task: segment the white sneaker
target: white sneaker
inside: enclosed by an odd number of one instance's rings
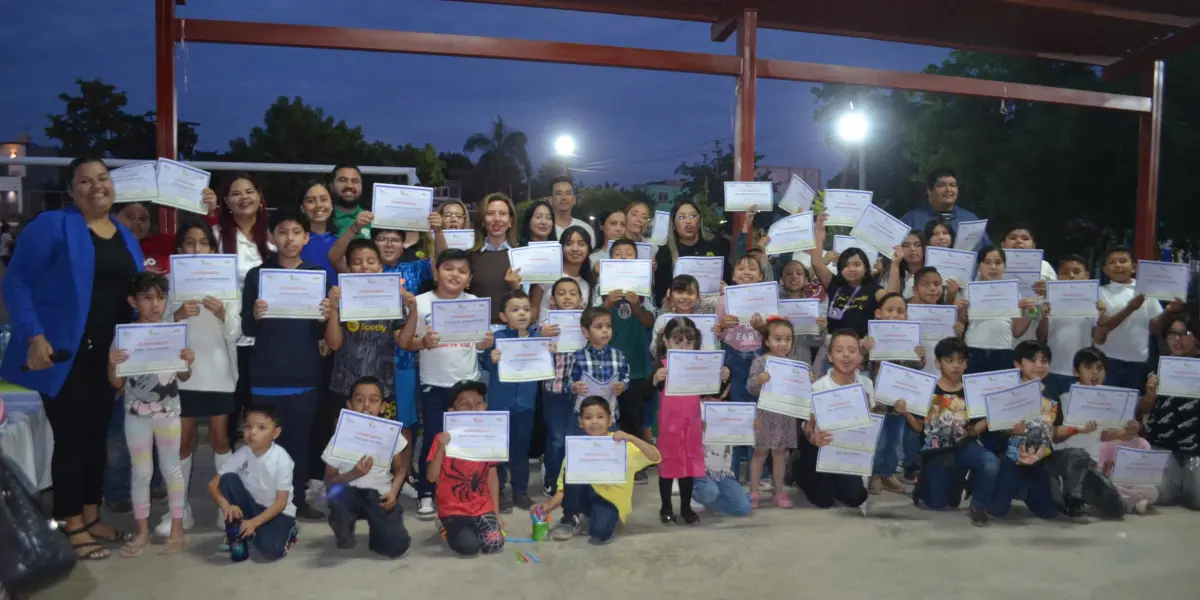
[[[774,491],[774,487],[770,480],[760,480],[759,485],[759,491],[765,493],[769,493]]]
[[[425,497],[419,499],[419,504],[415,514],[419,519],[428,520],[433,519],[436,515],[436,511],[433,497]]]
[[[164,538],[168,538],[171,532],[172,520],[169,511],[162,518],[155,528],[154,533],[158,536]],[[185,504],[183,522],[183,529],[186,531],[191,530],[195,524],[189,503]]]
[[[703,504],[699,502],[694,499],[690,500],[690,507],[692,508],[693,512],[700,513],[706,510],[706,508]]]
[[[401,490],[401,495],[413,499],[419,499],[419,493],[416,488],[411,481],[405,483]]]

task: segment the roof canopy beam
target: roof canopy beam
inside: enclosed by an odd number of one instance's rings
[[[1200,22],[1197,18],[1139,10],[1082,0],[999,0],[1000,2],[1085,14],[1110,18],[1184,28],[1190,27]]]
[[[1103,69],[1102,76],[1105,81],[1113,81],[1139,71],[1150,69],[1156,61],[1165,59],[1180,53],[1200,43],[1200,23],[1178,33],[1150,44],[1136,51]]]

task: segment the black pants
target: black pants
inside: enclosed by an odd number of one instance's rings
[[[298,394],[286,395],[254,395],[254,402],[273,406],[277,408],[281,431],[276,441],[293,458],[293,484],[295,495],[294,499],[297,505],[305,504],[309,468],[308,449],[315,415],[321,392],[315,388]]]
[[[799,440],[798,452],[793,453],[794,459],[791,466],[793,479],[806,496],[810,503],[820,508],[831,508],[836,501],[850,507],[858,507],[867,500],[868,494],[860,476],[816,472],[818,448],[812,445],[802,436]]]
[[[620,412],[620,430],[640,439],[643,435],[645,422],[644,413],[645,404],[652,396],[655,390],[650,379],[638,379],[630,381],[628,388],[618,396],[618,405]]]
[[[335,431],[341,408],[346,408],[347,396],[336,393],[329,389],[329,384],[333,363],[333,354],[323,358],[322,364],[323,370],[322,384],[319,389],[321,394],[314,419],[309,448],[309,479],[323,480],[325,466],[320,457]]]
[[[250,370],[250,363],[253,346],[237,346],[238,380],[235,388],[234,397],[235,408],[233,413],[228,420],[228,430],[231,446],[235,445],[240,436],[236,435],[242,424],[245,412],[252,402]]]
[[[107,348],[94,347],[88,350],[89,343],[84,340],[62,387],[57,395],[52,398],[42,393],[43,404],[56,444],[50,461],[53,484],[53,517],[59,520],[83,514],[83,505],[98,505],[102,502],[104,473],[106,466],[106,441],[108,425],[112,415],[115,392],[109,384],[107,376]]]
[[[400,557],[410,548],[411,538],[404,524],[403,517],[403,509],[398,502],[390,511],[385,511],[380,504],[380,495],[377,490],[357,488],[348,485],[340,487],[336,493],[329,496],[328,501],[329,514],[328,521],[338,541],[353,539],[356,521],[361,518],[367,519],[369,531],[369,550],[390,558]]]
[[[529,458],[540,458],[544,456],[546,448],[547,430],[545,423],[543,397],[547,395],[540,383],[537,387],[537,397],[533,425],[528,454]]]
[[[495,513],[488,513],[477,517],[465,516],[450,516],[442,518],[443,535],[449,547],[458,554],[465,556],[473,556],[481,553],[490,554],[498,552],[504,547],[504,537],[500,529]]]

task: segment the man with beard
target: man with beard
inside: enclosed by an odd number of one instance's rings
[[[957,173],[947,168],[939,168],[930,173],[926,179],[927,197],[927,204],[915,207],[900,219],[914,229],[922,230],[928,221],[936,219],[948,224],[957,235],[959,224],[963,222],[981,220],[976,214],[957,205],[958,193]],[[986,247],[991,243],[985,231],[982,241],[977,247]]]
[[[339,231],[345,231],[353,225],[359,213],[364,210],[360,203],[363,189],[362,174],[358,167],[353,165],[336,165],[331,175],[334,206],[333,218],[337,225]],[[366,226],[358,233],[357,238],[364,239],[370,239],[370,227]]]

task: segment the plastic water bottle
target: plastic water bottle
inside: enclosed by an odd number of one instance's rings
[[[4,324],[0,329],[0,359],[2,359],[5,353],[12,334],[11,328],[9,324]]]
[[[230,548],[230,554],[232,562],[241,562],[247,560],[249,557],[248,547],[245,540],[240,535],[241,518],[235,520],[226,522],[226,529],[227,541]]]

